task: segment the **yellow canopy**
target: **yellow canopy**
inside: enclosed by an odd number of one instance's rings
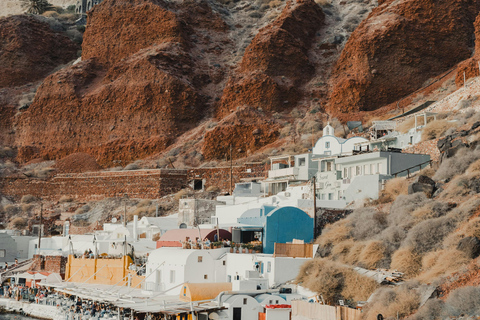
[[[181,289],[180,296],[180,300],[188,302],[193,301],[198,301],[214,299],[219,294],[224,291],[232,291],[232,283],[185,283]]]

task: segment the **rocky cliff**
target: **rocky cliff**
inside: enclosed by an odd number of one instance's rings
[[[479,10],[478,2],[458,0],[425,1],[409,0],[371,2],[338,2],[303,0],[273,1],[221,1],[105,0],[89,12],[82,50],[82,62],[62,69],[43,80],[30,107],[16,110],[20,96],[5,91],[0,97],[2,112],[6,130],[0,132],[1,143],[18,148],[18,161],[25,162],[35,158],[58,159],[72,153],[83,152],[93,155],[102,166],[125,165],[130,162],[148,157],[159,158],[185,151],[181,158],[187,163],[187,154],[195,154],[195,166],[205,160],[224,159],[231,146],[234,159],[247,156],[285,136],[287,140],[310,145],[310,138],[328,118],[337,116],[343,120],[357,120],[360,111],[365,119],[368,113],[404,97],[459,63],[458,74],[475,75],[477,61],[475,57],[463,63],[474,51],[475,18]],[[54,51],[68,49],[70,45],[59,41],[60,36],[53,33],[43,41],[54,49],[42,56],[43,61],[37,64],[32,57],[26,64],[20,47],[9,52],[21,52],[14,61],[17,69],[9,72],[8,88],[24,84],[24,80],[42,78],[61,62],[58,58],[69,60],[72,56]],[[41,29],[25,25],[17,39],[31,39]],[[31,17],[5,18],[4,25],[18,25],[19,18],[34,23]]]

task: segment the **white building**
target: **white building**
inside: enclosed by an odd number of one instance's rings
[[[158,291],[173,295],[178,294],[178,290],[174,290],[186,282],[195,283],[225,282],[226,276],[226,269],[225,254],[230,248],[201,250],[162,247],[151,252],[148,258],[146,269],[145,289],[148,291]]]
[[[327,157],[318,159],[320,169],[317,175],[317,196],[320,200],[319,207],[332,207],[340,208],[345,206],[352,201],[366,198],[377,199],[380,191],[381,191],[386,180],[390,179],[396,176],[405,176],[410,172],[418,171],[430,164],[430,156],[421,154],[410,154],[398,152],[376,151],[372,152],[361,153],[346,157]]]
[[[334,128],[328,124],[323,130],[323,135],[317,142],[314,147],[312,151],[313,155],[318,156],[350,155],[352,154],[355,149],[356,144],[369,141],[365,138],[361,137],[354,137],[347,139],[340,138],[335,136]]]

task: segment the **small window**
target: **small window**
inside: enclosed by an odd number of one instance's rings
[[[330,142],[325,142],[325,147],[326,149],[330,148]]]
[[[276,304],[279,304],[279,300],[276,300]]]
[[[328,200],[333,200],[334,196],[334,194],[333,193],[329,193],[328,196]]]
[[[0,257],[6,257],[6,249],[0,249]]]
[[[204,277],[205,280],[208,279],[208,275],[205,274]]]
[[[226,266],[226,261],[224,259],[223,264],[223,266]]]
[[[198,256],[198,263],[201,263],[203,261],[203,257],[202,256]]]
[[[360,166],[356,166],[356,175],[358,176],[362,174],[362,167]]]
[[[299,158],[298,161],[298,165],[301,166],[305,166],[306,164],[306,159],[304,158]]]
[[[332,162],[326,162],[326,171],[332,171]]]
[[[344,168],[344,178],[347,179],[348,177],[348,169],[346,168]]]
[[[271,272],[271,262],[268,262],[267,265],[267,272]]]
[[[170,270],[170,283],[174,283],[175,281],[175,270]]]
[[[247,305],[247,298],[244,298],[243,300],[243,304],[246,305]]]

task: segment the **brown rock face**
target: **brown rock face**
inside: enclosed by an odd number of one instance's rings
[[[299,99],[299,93],[297,87],[314,73],[314,69],[308,58],[307,52],[315,35],[316,31],[323,25],[324,15],[319,6],[312,0],[298,0],[288,2],[280,16],[270,25],[260,30],[246,50],[239,68],[238,74],[231,78],[224,89],[224,93],[216,112],[218,118],[224,117],[240,106],[245,105],[260,107],[265,111],[279,111],[294,105]]]
[[[85,152],[95,157],[99,164],[106,166],[121,165],[162,151],[184,132],[194,128],[203,115],[207,100],[200,91],[205,82],[205,75],[197,72],[198,62],[192,58],[188,35],[193,32],[183,21],[193,14],[192,25],[199,24],[204,20],[209,21],[203,26],[211,26],[216,34],[225,29],[225,25],[205,4],[193,8],[190,2],[181,3],[182,7],[166,9],[166,5],[160,0],[134,0],[128,1],[106,0],[89,12],[88,23],[83,45],[83,62],[64,69],[48,77],[39,88],[34,101],[30,108],[19,117],[16,143],[20,147],[18,161],[28,161],[33,158],[58,159],[72,153]]]
[[[184,28],[181,22],[174,13],[165,9],[165,3],[160,0],[106,0],[92,9],[88,16],[88,27],[84,35],[82,59],[96,58],[99,63],[106,66],[111,66],[141,49],[156,44],[168,42],[177,42],[185,45]]]
[[[56,67],[66,63],[76,58],[78,46],[65,36],[50,29],[49,25],[29,16],[22,15],[0,18],[0,88],[18,86],[39,80],[43,78]]]
[[[387,1],[373,11],[352,34],[336,64],[332,77],[333,89],[331,93],[328,109],[331,113],[374,110],[416,90],[428,79],[445,71],[471,55],[471,41],[473,33],[473,22],[479,9],[479,3],[461,0],[421,1],[403,1]]]
[[[456,77],[455,81],[458,88],[464,85],[464,79],[467,80],[473,77],[477,77],[480,73],[479,71],[480,65],[479,66],[480,58],[480,14],[476,19],[474,24],[475,32],[475,51],[473,57],[462,62],[458,65]],[[463,76],[465,72],[465,77]]]
[[[18,144],[24,147],[36,146],[40,155],[47,160],[65,156],[73,152],[86,152],[97,157],[100,164],[112,165],[120,160],[122,164],[163,150],[177,134],[193,127],[196,122],[201,104],[201,98],[185,79],[178,76],[189,72],[188,62],[183,51],[174,44],[163,44],[142,51],[106,72],[92,59],[63,70],[47,78],[39,89],[33,105],[20,117],[21,131],[18,135]],[[185,59],[184,70],[178,70],[169,64],[170,60],[181,61]],[[59,107],[56,101],[62,101],[63,105]],[[31,159],[18,159],[25,162]]]
[[[232,158],[240,158],[250,154],[256,151],[262,147],[277,140],[279,136],[279,126],[269,120],[261,113],[249,107],[240,110],[226,118],[217,126],[205,134],[202,153],[206,160],[215,159],[221,159],[230,158],[230,145],[232,148]]]

